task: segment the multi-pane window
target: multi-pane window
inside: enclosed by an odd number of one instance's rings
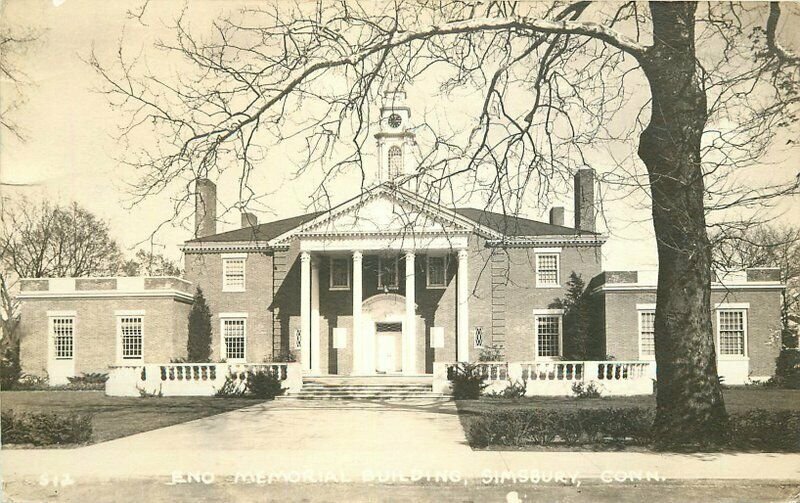
[[[55,359],[72,359],[74,354],[74,317],[58,317],[51,320],[54,354]]]
[[[332,257],[330,260],[330,289],[340,289],[342,290],[349,289],[350,285],[350,258],[342,258]]]
[[[535,320],[537,343],[537,357],[557,357],[561,355],[561,346],[560,342],[561,334],[561,315],[537,315]]]
[[[403,161],[402,156],[402,150],[397,146],[392,146],[388,152],[388,156],[389,178],[392,179],[397,177],[402,174],[402,165]]]
[[[223,333],[223,349],[224,351],[223,358],[229,361],[245,361],[246,319],[225,319],[222,321]]]
[[[474,347],[477,348],[483,348],[484,344],[483,337],[483,327],[479,326],[477,326],[476,328],[475,326],[474,337]]]
[[[640,358],[653,358],[655,355],[654,333],[655,311],[639,311],[639,338]]]
[[[381,289],[385,288],[392,289],[398,288],[398,261],[397,257],[389,258],[379,257],[378,264],[378,288]]]
[[[446,287],[446,280],[447,260],[447,256],[427,256],[427,287]]]
[[[245,272],[246,258],[223,258],[223,291],[245,291]]]
[[[140,316],[121,316],[118,318],[119,328],[119,332],[121,339],[121,356],[123,360],[138,360],[142,359],[143,353],[143,318]]]
[[[559,254],[536,254],[536,280],[537,286],[559,286]]]
[[[745,310],[718,310],[718,326],[719,354],[727,356],[745,356]]]

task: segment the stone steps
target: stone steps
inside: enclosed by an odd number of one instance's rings
[[[315,400],[394,400],[417,399],[442,399],[446,397],[440,393],[433,393],[431,379],[413,379],[384,377],[370,378],[340,378],[305,378],[302,389],[296,392],[286,394],[281,398],[288,399]]]

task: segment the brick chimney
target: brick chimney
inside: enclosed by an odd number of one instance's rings
[[[574,176],[574,196],[575,218],[575,226],[576,230],[595,232],[596,225],[595,198],[594,193],[595,177],[595,173],[593,169],[588,167],[583,167],[578,170]]]
[[[258,220],[256,215],[252,213],[246,212],[242,212],[241,217],[241,228],[247,228],[254,227],[258,224]]]
[[[197,179],[195,187],[195,237],[200,238],[216,234],[216,205],[217,201],[216,194],[216,185],[208,179]]]
[[[554,207],[550,209],[549,218],[549,222],[553,225],[564,226],[564,221],[565,211],[564,207]]]

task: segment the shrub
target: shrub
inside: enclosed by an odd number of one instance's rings
[[[220,388],[216,390],[215,397],[221,398],[238,397],[242,396],[246,391],[245,387],[240,385],[240,384],[237,380],[230,376],[226,376],[225,382],[223,384]]]
[[[247,378],[246,387],[249,394],[256,398],[273,400],[276,396],[282,395],[285,391],[282,387],[281,379],[275,373],[268,371],[260,371],[256,372],[249,372]]]
[[[480,369],[477,365],[468,363],[460,363],[453,367],[450,377],[452,384],[452,390],[454,399],[458,400],[473,399],[478,399],[483,391],[487,386],[481,373]]]
[[[588,383],[588,385],[583,382],[575,382],[572,386],[572,391],[576,398],[586,399],[601,398],[601,392],[596,383],[592,382]]]
[[[50,389],[49,383],[49,379],[47,375],[39,376],[37,375],[23,374],[13,389],[20,390],[46,390]]]
[[[509,382],[505,389],[499,392],[495,391],[486,394],[486,396],[493,398],[510,399],[515,399],[525,397],[527,390],[527,383],[526,379],[521,381]]]
[[[800,451],[800,412],[788,410],[776,410],[754,409],[747,411],[730,415],[730,444],[734,447],[742,449],[752,449],[766,451],[785,451],[796,452]]]
[[[503,357],[503,348],[497,345],[493,344],[490,346],[482,348],[479,354],[478,360],[481,362],[495,362],[502,361]]]
[[[18,348],[14,347],[7,347],[0,358],[0,389],[5,390],[10,390],[15,388],[22,375]]]
[[[281,350],[271,358],[265,359],[266,363],[291,363],[297,361],[296,356],[294,352],[290,350]]]
[[[191,362],[196,363],[202,363],[210,361],[212,339],[211,312],[204,296],[201,288],[197,287],[193,300],[192,307],[188,319],[187,359]]]
[[[68,377],[69,384],[63,387],[63,389],[76,390],[102,390],[105,388],[105,384],[108,379],[108,373],[94,372],[96,373],[82,373],[80,376]]]
[[[779,386],[791,389],[800,389],[800,350],[791,348],[783,348],[776,361],[776,371],[774,379],[775,384]]]
[[[92,416],[84,414],[74,414],[62,415],[51,413],[25,413],[17,414],[12,410],[2,412],[2,417],[0,418],[2,441],[7,444],[32,444],[37,446],[52,445],[75,444],[85,443],[91,440],[92,434]]]

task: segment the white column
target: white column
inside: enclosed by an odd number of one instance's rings
[[[353,300],[352,313],[353,311],[353,327],[352,331],[353,335],[353,374],[360,374],[365,373],[368,369],[365,368],[363,351],[362,330],[362,255],[361,251],[354,251],[352,256],[353,264],[353,282],[352,286]]]
[[[310,337],[311,359],[310,365],[313,374],[320,374],[320,352],[321,348],[320,341],[319,293],[320,286],[319,277],[319,265],[318,260],[311,260],[311,267],[310,320]]]
[[[458,362],[465,362],[469,360],[469,317],[468,302],[469,298],[468,279],[468,254],[467,250],[459,250],[458,255],[457,286],[457,344],[456,357]]]
[[[415,254],[411,251],[405,251],[405,321],[404,325],[402,351],[403,355],[402,368],[404,374],[412,374],[416,373],[416,317],[415,294]]]
[[[309,252],[302,252],[300,256],[301,264],[301,305],[300,314],[301,346],[301,358],[302,368],[305,372],[311,369],[310,338],[310,307],[311,287],[310,283],[311,279],[310,268],[310,264],[311,258]]]

